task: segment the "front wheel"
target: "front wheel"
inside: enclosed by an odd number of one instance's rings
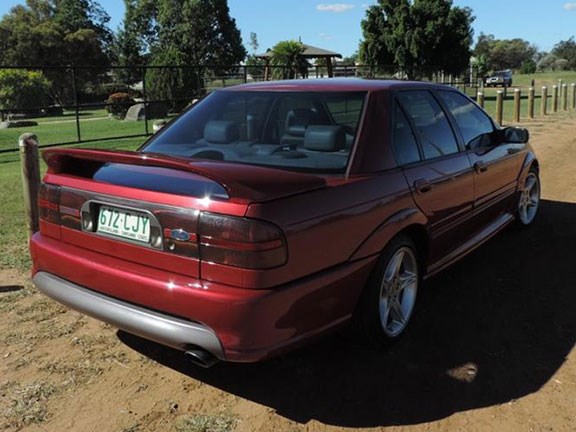
[[[531,168],[525,180],[523,187],[522,186],[518,206],[518,219],[521,225],[526,226],[532,224],[537,214],[540,201],[540,181],[538,173],[535,168]]]
[[[358,313],[362,333],[369,342],[374,345],[382,345],[398,339],[404,332],[414,311],[420,280],[419,262],[416,247],[410,238],[402,235],[393,239],[384,250],[365,289]]]

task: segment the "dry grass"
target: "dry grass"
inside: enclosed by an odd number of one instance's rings
[[[201,414],[190,416],[188,415],[179,417],[176,422],[176,432],[229,432],[234,430],[237,422],[237,418],[231,414],[223,413],[224,414],[209,415]]]
[[[16,384],[12,382],[6,384],[0,388],[0,393],[5,394],[9,404],[2,414],[6,422],[7,427],[21,428],[28,425],[43,423],[48,417],[47,401],[50,397],[57,393],[59,389],[52,384],[44,382],[34,382],[27,385]]]
[[[40,371],[52,376],[56,376],[63,380],[62,385],[67,387],[88,384],[92,379],[101,375],[103,371],[103,368],[89,359],[82,361],[73,360],[68,362],[59,359],[48,362],[39,368]]]

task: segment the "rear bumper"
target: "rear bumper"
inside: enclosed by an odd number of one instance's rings
[[[30,243],[34,266],[33,279],[40,290],[61,303],[132,333],[184,351],[192,345],[205,349],[221,360],[239,362],[254,362],[276,355],[316,335],[347,321],[350,317],[376,258],[372,257],[343,265],[270,289],[246,289],[206,281],[102,254],[36,233]]]
[[[219,359],[224,360],[225,356],[220,342],[213,330],[199,323],[184,320],[147,309],[106,296],[90,290],[46,272],[37,272],[33,278],[33,282],[40,291],[55,300],[73,309],[98,319],[133,334],[177,349],[184,350],[192,345],[201,346]]]

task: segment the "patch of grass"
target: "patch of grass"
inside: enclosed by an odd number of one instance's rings
[[[218,414],[214,415],[199,414],[197,415],[179,417],[176,423],[176,432],[229,432],[234,430],[237,422],[237,418],[231,414]]]
[[[19,128],[0,129],[0,149],[18,149],[18,138],[24,133],[30,132],[36,134],[38,138],[40,146],[68,142],[78,142],[78,126],[80,129],[80,139],[85,140],[99,139],[135,135],[142,135],[146,133],[146,124],[142,121],[125,121],[107,118],[107,117],[93,117],[80,117],[78,124],[74,118],[68,119],[41,122],[36,126],[30,126]],[[152,133],[153,122],[148,120],[148,133]]]
[[[83,354],[92,354],[96,351],[99,351],[102,346],[111,346],[111,341],[109,336],[98,334],[86,334],[72,338],[71,344],[80,348]]]
[[[27,289],[23,289],[18,291],[0,294],[0,312],[5,312],[13,309],[15,304],[20,300],[30,295],[30,291],[26,290]]]
[[[68,309],[60,304],[44,296],[38,296],[28,305],[18,308],[16,312],[20,322],[26,322],[33,321],[37,323],[45,321],[62,314],[66,313]]]
[[[48,417],[47,402],[51,396],[57,393],[58,388],[50,383],[42,382],[34,382],[27,385],[16,384],[9,386],[6,391],[9,402],[9,406],[3,411],[3,416],[6,420],[9,427],[20,428],[34,424],[39,424],[45,421]]]
[[[60,359],[49,362],[38,369],[52,375],[58,375],[64,378],[64,382],[62,384],[66,386],[73,386],[82,385],[90,382],[93,378],[102,374],[103,368],[87,359],[84,361],[77,361],[65,362]]]
[[[142,429],[140,429],[141,426],[139,422],[137,422],[127,427],[122,428],[122,432],[138,432]]]
[[[18,153],[12,154],[0,154],[0,200],[2,204],[0,208],[0,268],[14,268],[24,271],[29,271],[31,264],[27,242],[27,234],[24,215],[24,209],[19,157]],[[142,144],[144,138],[132,138],[134,139],[104,141],[92,143],[77,147],[82,148],[86,147],[106,149],[134,150]],[[40,170],[46,170],[43,163]]]

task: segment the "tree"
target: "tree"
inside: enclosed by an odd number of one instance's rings
[[[5,110],[11,109],[16,110],[20,110],[39,109],[47,105],[49,98],[49,94],[50,84],[41,72],[35,71],[28,71],[21,69],[4,69],[0,71],[0,109]]]
[[[306,59],[301,55],[305,50],[304,46],[301,42],[293,40],[279,41],[271,50],[272,56],[270,62],[272,66],[276,66],[273,70],[272,75],[274,79],[294,79],[299,72],[303,76],[305,76],[310,65]]]
[[[165,90],[170,83],[181,82],[181,89],[190,88],[196,89],[206,67],[210,66],[215,74],[222,74],[243,60],[247,53],[242,44],[241,36],[234,19],[230,17],[227,0],[127,0],[126,14],[123,25],[124,41],[120,50],[120,55],[126,58],[136,58],[136,50],[140,57],[149,52],[151,64],[164,66],[169,64],[190,67],[187,71],[173,69],[166,69],[163,74],[151,71],[147,79],[165,81],[151,83],[151,97],[166,99],[168,95]],[[189,95],[180,94],[181,98]]]
[[[529,42],[519,38],[503,40],[497,39],[492,35],[486,35],[481,33],[478,39],[474,52],[475,56],[485,55],[489,68],[494,70],[509,69],[520,69],[524,65],[531,65],[530,61],[535,61],[535,57],[537,53],[537,48]]]
[[[366,17],[361,23],[364,40],[360,43],[359,50],[359,58],[362,64],[369,65],[371,69],[371,76],[375,73],[377,69],[388,69],[396,63],[393,52],[388,46],[385,35],[389,34],[390,25],[385,16],[382,7],[378,5],[369,6],[366,12]],[[388,42],[392,45],[392,40]]]
[[[257,35],[255,32],[251,32],[250,35],[250,46],[252,49],[252,54],[255,55],[259,47],[258,38],[257,40]]]
[[[358,61],[359,56],[358,51],[356,51],[350,56],[348,56],[344,57],[340,63],[341,65],[346,66],[355,66],[357,61]]]
[[[416,0],[412,2],[405,0],[379,0],[377,5],[370,6],[366,12],[366,17],[362,22],[362,27],[364,39],[361,43],[359,53],[363,63],[382,70],[399,69],[411,79],[417,78],[440,71],[457,74],[465,70],[469,63],[473,32],[471,26],[474,19],[469,8],[454,7],[451,0]]]
[[[98,69],[81,69],[76,72],[76,87],[81,90],[87,83],[97,81],[110,62],[109,50],[113,35],[106,25],[110,19],[97,2],[90,0],[27,0],[26,5],[20,5],[13,8],[0,21],[0,35],[2,35],[2,49],[0,53],[0,63],[5,65],[24,66],[98,66]],[[44,73],[52,84],[53,97],[61,103],[71,103],[73,99],[71,74],[60,69],[49,69]]]
[[[576,43],[573,36],[567,40],[558,42],[554,47],[552,51],[552,54],[561,59],[565,59],[567,61],[566,68],[572,70],[576,70]]]

